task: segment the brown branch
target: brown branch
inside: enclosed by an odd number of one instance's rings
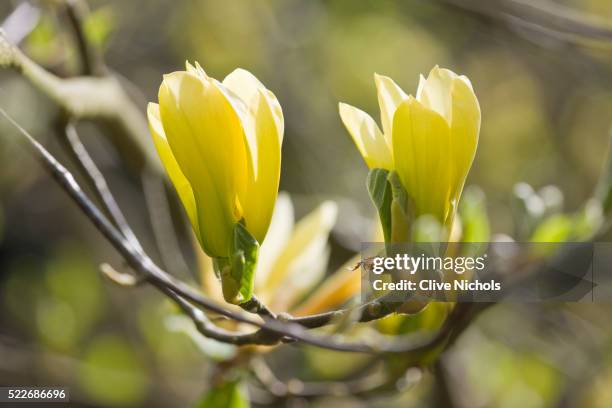
[[[68,123],[64,129],[64,136],[63,140],[67,150],[77,165],[81,173],[90,185],[103,206],[107,213],[123,235],[128,240],[129,244],[139,251],[144,251],[138,239],[126,220],[124,215],[111,192],[107,183],[103,175],[87,151],[80,138],[73,123]]]

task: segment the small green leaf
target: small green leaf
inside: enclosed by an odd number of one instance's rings
[[[382,227],[385,242],[389,242],[391,238],[392,225],[391,214],[391,206],[392,196],[391,187],[388,181],[389,171],[379,168],[371,169],[367,178],[367,187],[371,199],[377,209]]]
[[[391,212],[391,242],[407,242],[410,237],[410,220],[411,218],[409,210],[409,197],[401,182],[397,173],[393,171],[389,173],[387,180],[391,188],[392,196],[390,212]]]
[[[259,245],[256,239],[251,235],[243,224],[239,222],[234,226],[229,258],[214,258],[214,268],[217,275],[221,280],[224,299],[229,303],[236,304],[243,303],[251,299],[254,283],[254,275],[256,267]]]
[[[204,396],[195,406],[195,408],[249,408],[250,404],[248,398],[237,380],[231,382],[227,382],[213,388],[207,392]]]
[[[234,226],[232,248],[232,276],[238,284],[238,293],[239,291],[238,303],[242,303],[250,300],[253,290],[255,269],[256,268],[259,245],[257,241],[249,232],[242,223],[238,223]]]

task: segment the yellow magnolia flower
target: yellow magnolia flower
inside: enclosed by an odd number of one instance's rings
[[[386,169],[397,173],[413,204],[416,217],[426,214],[432,215],[443,225],[450,226],[469,170],[474,157],[478,141],[481,117],[479,105],[468,77],[457,75],[448,69],[441,69],[436,66],[431,71],[427,79],[421,76],[416,97],[407,95],[391,78],[375,74],[375,78],[381,115],[382,131],[368,114],[352,106],[341,103],[339,109],[342,120],[369,167]]]
[[[197,62],[195,67],[187,63],[186,70],[165,74],[158,93],[159,104],[150,103],[147,110],[150,128],[156,148],[168,174],[177,191],[201,246],[208,255],[217,258],[228,258],[233,228],[237,222],[242,222],[248,231],[259,243],[263,241],[269,226],[278,190],[284,122],[281,108],[274,94],[268,90],[248,71],[238,68],[220,82],[208,76]]]

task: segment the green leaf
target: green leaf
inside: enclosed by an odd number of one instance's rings
[[[401,182],[397,173],[393,171],[389,173],[387,179],[390,186],[392,194],[391,207],[391,242],[407,242],[410,237],[410,226],[409,197]]]
[[[203,398],[195,405],[195,408],[249,408],[250,404],[248,398],[237,380],[231,382],[227,382],[213,388],[205,394]]]
[[[367,187],[371,199],[377,209],[383,231],[385,242],[389,242],[391,238],[391,226],[392,222],[391,217],[391,205],[392,197],[391,186],[388,181],[389,171],[379,168],[375,168],[369,171],[367,179]]]
[[[257,241],[249,232],[243,224],[240,222],[235,224],[233,231],[229,258],[214,258],[214,268],[217,275],[221,281],[223,294],[224,298],[228,303],[237,304],[243,303],[250,300],[253,291],[255,270],[256,268],[259,245]]]
[[[242,223],[237,223],[234,227],[233,233],[232,250],[232,257],[231,261],[232,267],[232,276],[238,284],[238,303],[242,303],[250,300],[253,291],[255,270],[256,268],[259,245],[257,241],[248,231]]]

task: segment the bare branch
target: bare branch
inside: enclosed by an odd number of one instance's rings
[[[64,133],[65,137],[64,141],[70,154],[78,166],[80,171],[87,181],[92,187],[110,217],[126,239],[128,240],[129,244],[138,250],[143,251],[142,246],[131,228],[127,222],[120,208],[115,200],[103,175],[96,165],[83,144],[73,123],[68,123],[65,127]]]
[[[102,76],[107,73],[100,54],[98,52],[87,39],[83,27],[84,11],[86,4],[80,0],[65,0],[63,6],[64,11],[69,22],[72,33],[76,43],[81,65],[81,74],[88,76]]]
[[[211,322],[202,310],[196,308],[190,303],[169,288],[164,287],[160,289],[180,307],[183,312],[189,316],[194,323],[198,331],[206,337],[222,342],[237,345],[273,345],[278,343],[278,336],[266,336],[264,331],[260,330],[255,332],[246,334],[241,332],[236,332],[223,329]]]
[[[535,30],[561,40],[572,43],[587,40],[612,41],[612,25],[607,21],[599,17],[583,13],[575,9],[547,0],[534,1],[526,0],[437,0],[459,10],[490,19],[498,20],[511,27],[515,26],[525,29]]]
[[[149,172],[145,172],[141,178],[142,185],[148,212],[149,218],[157,248],[161,257],[162,263],[168,270],[172,270],[175,276],[188,276],[195,277],[192,271],[189,267],[180,247],[178,237],[174,227],[168,193],[165,187],[166,181],[158,174],[153,174]],[[180,219],[184,222],[184,216]],[[184,212],[179,215],[183,216]]]
[[[121,85],[119,80],[113,76],[91,77],[60,78],[45,70],[34,62],[8,41],[4,33],[0,31],[0,67],[11,67],[20,73],[44,94],[55,102],[72,119],[89,119],[97,121],[111,129],[108,133],[120,153],[124,155],[125,161],[136,169],[149,168],[161,173],[161,165],[153,146],[149,141],[148,130],[148,125],[142,112],[130,99]]]
[[[298,317],[289,319],[289,321],[296,323],[308,328],[315,328],[327,325],[334,321],[340,320],[350,314],[352,319],[357,322],[367,322],[380,319],[394,312],[401,304],[397,302],[388,302],[389,298],[392,298],[392,295],[386,295],[354,308],[342,309],[308,316]]]
[[[276,315],[264,304],[254,295],[253,295],[250,300],[239,305],[244,310],[261,316],[267,318],[276,319]]]
[[[287,381],[282,381],[276,377],[274,373],[262,358],[256,358],[251,361],[250,366],[258,381],[271,393],[277,397],[286,397],[290,396],[307,397],[312,397],[329,395],[340,396],[353,395],[358,395],[370,392],[383,387],[387,385],[394,380],[386,371],[379,369],[367,374],[353,380],[322,382],[305,382],[294,378]]]
[[[139,285],[145,281],[141,277],[137,277],[133,275],[126,273],[122,273],[113,268],[110,264],[106,263],[102,263],[100,266],[100,271],[110,280],[116,284],[126,287],[133,287]]]

